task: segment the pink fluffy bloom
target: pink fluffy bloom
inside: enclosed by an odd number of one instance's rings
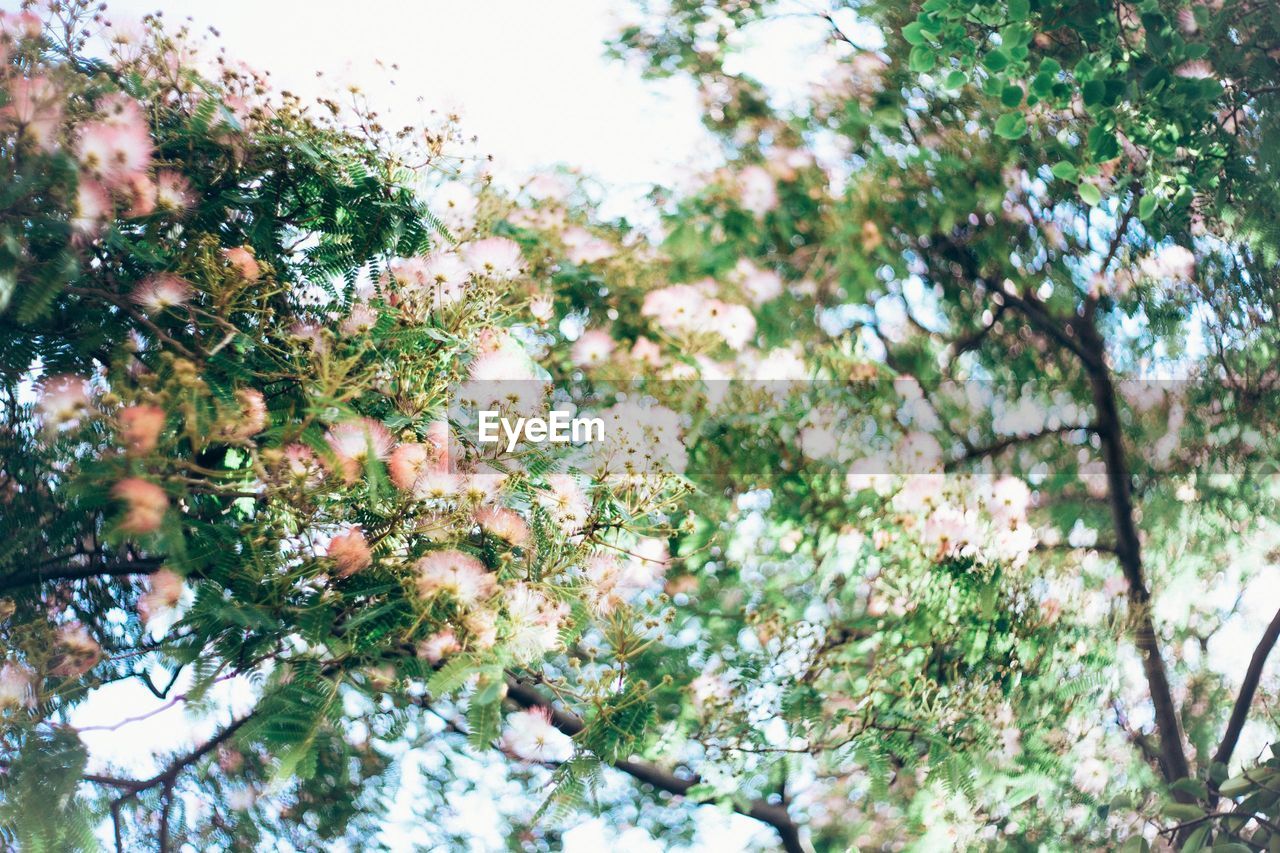
[[[475,216],[479,201],[468,185],[458,182],[448,182],[439,187],[435,194],[432,210],[454,234],[469,230],[475,223]]]
[[[572,739],[553,725],[549,708],[539,707],[510,714],[507,719],[507,725],[502,739],[503,747],[522,760],[537,763],[562,763],[572,757],[574,749]]]
[[[418,588],[421,595],[428,597],[440,592],[447,592],[465,606],[473,606],[493,596],[497,588],[496,577],[489,573],[477,558],[454,549],[431,552],[416,563],[418,575]]]
[[[254,282],[260,277],[261,270],[252,248],[245,246],[224,248],[222,252],[224,259],[236,270],[240,277],[249,282]]]
[[[8,82],[9,102],[0,112],[0,116],[17,127],[25,136],[45,150],[53,148],[56,141],[56,132],[62,120],[62,95],[52,81],[42,77],[14,77]]]
[[[607,361],[614,351],[616,344],[609,332],[597,329],[584,332],[575,343],[571,351],[570,357],[573,364],[580,367],[594,367]]]
[[[508,645],[517,659],[523,662],[536,660],[561,645],[559,628],[569,613],[568,605],[553,600],[532,585],[519,581],[503,590],[503,600],[509,619]]]
[[[461,646],[452,630],[445,629],[434,634],[418,644],[416,650],[418,657],[426,660],[435,667],[446,657],[461,650]]]
[[[530,527],[519,514],[512,510],[502,507],[486,507],[475,510],[474,520],[485,532],[514,546],[523,546],[530,540]]]
[[[137,477],[130,477],[118,482],[111,490],[112,496],[125,504],[125,514],[119,526],[123,532],[136,535],[152,533],[159,529],[169,505],[169,498],[163,489],[155,484]]]
[[[745,168],[738,174],[738,184],[739,200],[743,208],[759,217],[777,208],[779,201],[775,179],[764,167],[753,165]]]
[[[308,447],[299,443],[292,443],[284,448],[283,454],[284,470],[289,478],[299,483],[312,487],[319,485],[322,478],[322,468],[313,451]]]
[[[75,203],[75,212],[72,222],[74,229],[81,234],[92,234],[100,228],[105,220],[112,212],[112,206],[110,195],[102,185],[88,177],[82,175],[77,187]]]
[[[566,531],[575,532],[584,525],[589,514],[590,507],[585,494],[578,482],[573,476],[566,474],[552,474],[547,477],[548,488],[538,494],[538,500],[549,513]]]
[[[550,297],[545,295],[536,297],[530,301],[529,309],[532,316],[540,322],[545,323],[549,321],[554,315],[554,302]]]
[[[53,670],[54,674],[74,678],[79,677],[93,668],[101,657],[101,647],[90,635],[85,627],[79,623],[69,623],[59,627],[57,634],[57,644],[61,652],[56,656],[57,663]]]
[[[337,472],[348,485],[357,481],[365,465],[372,459],[385,459],[390,452],[393,442],[391,435],[381,423],[368,418],[364,418],[336,424],[325,437],[337,462]]]
[[[182,174],[168,170],[160,170],[156,176],[156,204],[159,209],[169,212],[180,212],[190,207],[194,201],[194,194],[188,181]]]
[[[372,554],[360,527],[354,527],[345,533],[334,536],[328,545],[327,556],[336,563],[340,577],[346,577],[372,565]]]
[[[781,277],[773,271],[761,269],[747,259],[740,259],[734,270],[734,278],[753,304],[759,305],[775,298],[783,292],[783,283]]]
[[[160,434],[164,427],[166,416],[164,410],[158,406],[146,404],[128,406],[119,413],[121,440],[129,454],[136,455],[149,453],[155,448]]]
[[[421,270],[421,284],[429,290],[431,306],[438,308],[459,301],[463,296],[470,278],[468,266],[454,252],[440,252],[428,256],[423,260]]]
[[[141,123],[118,124],[106,121],[95,121],[81,126],[76,149],[77,156],[83,169],[112,187],[124,186],[137,174],[145,171],[150,165],[153,147],[147,128]]]
[[[523,270],[523,261],[519,245],[510,239],[502,237],[488,237],[466,245],[461,250],[463,259],[471,270],[477,275],[490,277],[501,280],[514,278],[520,275]]]
[[[190,299],[192,292],[191,286],[183,279],[173,274],[161,273],[148,278],[138,285],[131,295],[131,299],[147,313],[153,315],[184,304]]]
[[[264,396],[261,392],[255,389],[241,389],[236,392],[235,397],[240,406],[239,418],[228,427],[227,436],[233,440],[244,441],[261,432],[267,427],[268,413]]]
[[[55,428],[74,422],[87,410],[89,403],[89,385],[83,378],[71,375],[57,375],[44,380],[40,386],[39,409],[44,422],[47,426]]]
[[[33,691],[34,673],[30,668],[20,663],[11,661],[5,663],[0,669],[0,710],[12,707],[25,707],[30,706],[33,700]]]
[[[358,302],[352,306],[350,313],[343,320],[339,328],[342,334],[351,337],[367,333],[375,324],[378,317],[377,313],[371,306],[364,302]]]
[[[1211,64],[1204,60],[1192,60],[1177,67],[1174,72],[1176,76],[1189,79],[1208,79],[1214,77],[1214,70]]]
[[[153,619],[177,606],[184,591],[184,582],[182,576],[167,568],[162,568],[151,576],[149,583],[149,591],[141,597],[138,603],[138,611],[144,623],[150,623]]]
[[[566,248],[566,255],[573,264],[588,264],[609,258],[615,253],[614,247],[607,241],[592,234],[582,227],[574,226],[565,230],[562,238]]]
[[[657,344],[640,335],[636,340],[630,352],[631,358],[654,367],[660,366],[662,362],[661,350]]]
[[[125,194],[129,200],[130,205],[125,214],[126,218],[137,218],[149,216],[155,211],[157,191],[156,186],[146,174],[138,173],[133,175],[128,179],[125,189]]]

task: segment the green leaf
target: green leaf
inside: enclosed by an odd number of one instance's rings
[[[1009,0],[1008,9],[1009,20],[1019,22],[1024,21],[1030,16],[1030,4],[1029,0]]]
[[[1083,101],[1086,107],[1094,106],[1100,104],[1105,97],[1106,87],[1103,81],[1095,79],[1087,80],[1083,85],[1081,92]]]
[[[1008,54],[1001,50],[995,50],[988,53],[983,61],[985,67],[994,72],[999,72],[1006,68],[1010,62],[1010,58]]]
[[[926,44],[927,39],[922,32],[922,24],[917,21],[905,26],[902,30],[902,36],[907,43],[917,47]]]
[[[944,86],[949,89],[961,89],[968,81],[968,77],[964,72],[957,70],[953,70],[947,76],[944,82]]]
[[[1091,206],[1096,206],[1101,202],[1102,198],[1101,192],[1096,185],[1089,183],[1081,183],[1078,188],[1078,192],[1082,200]]]
[[[919,73],[924,73],[929,71],[936,65],[936,53],[931,49],[924,46],[917,46],[912,49],[909,55],[909,67],[912,72]]]
[[[1024,96],[1024,91],[1019,85],[1009,85],[1004,88],[1001,97],[1001,101],[1004,106],[1012,108],[1021,104]]]
[[[1011,112],[1001,115],[997,120],[994,127],[996,134],[1004,138],[1012,140],[1020,138],[1027,132],[1026,117],[1020,112]]]
[[[1139,200],[1138,211],[1138,215],[1141,220],[1146,221],[1153,215],[1158,206],[1158,199],[1153,195],[1145,195]]]
[[[1051,170],[1054,177],[1062,180],[1074,182],[1078,179],[1079,175],[1077,167],[1072,163],[1068,161],[1060,161],[1053,166]]]

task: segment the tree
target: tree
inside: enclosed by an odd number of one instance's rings
[[[1215,633],[1234,620],[1274,544],[1274,232],[1272,103],[1279,45],[1273,11],[1249,4],[870,3],[813,17],[830,40],[832,84],[791,106],[730,62],[743,34],[791,11],[776,4],[676,2],[621,33],[613,48],[655,74],[686,74],[699,85],[726,164],[681,196],[661,195],[662,235],[600,218],[570,174],[539,176],[517,192],[438,177],[448,135],[385,130],[374,113],[323,104],[327,117],[227,66],[216,81],[191,70],[184,32],[115,39],[109,60],[86,59],[94,17],[78,6],[6,18],[3,333],[6,655],[2,687],[5,832],[23,849],[88,847],[105,820],[118,847],[372,846],[403,746],[431,749],[428,840],[450,841],[449,798],[475,785],[460,763],[485,754],[503,760],[528,802],[499,815],[513,846],[555,848],[565,817],[594,809],[675,842],[689,832],[690,803],[719,803],[769,827],[783,849],[1031,847],[1269,846],[1280,822],[1271,781],[1280,765],[1239,751],[1275,738],[1256,708],[1280,613],[1261,634],[1240,684],[1221,669]],[[247,675],[260,685],[254,707],[146,779],[92,771],[66,712],[105,681],[141,678],[166,702],[198,704],[221,682]],[[548,403],[602,419],[603,442],[487,444],[475,427],[477,409],[533,416]]]

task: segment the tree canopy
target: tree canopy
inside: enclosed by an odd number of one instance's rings
[[[152,17],[131,31],[80,1],[44,4],[0,17],[0,168],[0,520],[0,834],[17,849],[384,849],[389,810],[414,760],[416,844],[428,849],[479,844],[459,802],[479,794],[510,849],[559,849],[564,831],[590,815],[641,828],[669,848],[691,841],[697,807],[714,804],[760,824],[759,845],[788,849],[1273,849],[1280,841],[1280,759],[1266,663],[1280,634],[1275,588],[1277,250],[1275,99],[1280,92],[1280,14],[1252,0],[1101,2],[868,0],[818,9],[768,1],[642,3],[608,50],[639,73],[692,80],[723,159],[692,187],[652,193],[657,229],[609,217],[571,169],[503,187],[456,158],[457,128],[391,128],[362,101],[306,103]],[[105,686],[128,679],[218,725],[143,777],[95,761],[71,716]],[[777,91],[748,72],[742,48],[777,21],[799,16],[822,33],[827,82],[806,93]],[[531,417],[554,409],[601,420],[603,440],[486,442],[475,421],[478,409]],[[247,683],[253,700],[232,708],[220,687]]]

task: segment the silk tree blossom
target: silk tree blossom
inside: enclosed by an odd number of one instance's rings
[[[442,473],[447,471],[447,463],[444,452],[430,443],[402,443],[394,449],[388,462],[388,472],[393,483],[403,491],[413,492],[423,477],[429,472]]]
[[[739,202],[743,208],[759,218],[778,208],[779,200],[775,179],[766,168],[758,165],[744,167],[737,175],[737,185]]]
[[[326,439],[335,461],[335,472],[348,484],[353,484],[358,480],[364,467],[373,459],[385,459],[391,450],[393,443],[391,435],[381,423],[368,418],[362,418],[343,422],[334,426],[327,435]]]
[[[82,177],[77,186],[72,226],[79,235],[90,235],[96,233],[102,226],[105,219],[112,213],[112,205],[109,193],[101,184],[87,177]]]
[[[296,484],[310,488],[314,488],[320,485],[323,479],[324,470],[314,452],[308,447],[299,443],[292,443],[284,448],[282,455],[283,470],[286,476]]]
[[[153,620],[170,612],[179,604],[185,588],[184,580],[182,576],[168,568],[163,568],[150,576],[148,583],[149,591],[138,600],[138,612],[144,623],[149,625]]]
[[[456,234],[468,231],[474,227],[478,202],[477,198],[472,189],[463,182],[451,181],[441,185],[434,194],[435,205],[431,209],[449,229]]]
[[[628,401],[613,405],[599,415],[604,422],[604,439],[594,451],[598,462],[596,473],[615,482],[629,482],[638,484],[665,474],[684,474],[688,464],[688,452],[685,443],[680,415],[666,406],[646,405]]]
[[[571,611],[566,603],[554,601],[540,590],[525,582],[518,582],[503,589],[503,603],[509,619],[508,645],[516,659],[521,662],[530,662],[538,659],[561,646],[560,627]]]
[[[710,332],[723,338],[731,349],[740,350],[754,337],[756,330],[755,316],[746,306],[727,303],[711,296],[716,286],[714,280],[706,279],[694,285],[682,284],[647,292],[641,308],[641,315],[653,319],[663,330],[678,336]]]
[[[778,297],[783,291],[784,287],[782,279],[776,272],[759,268],[748,259],[739,259],[733,273],[733,279],[754,305],[759,305]]]
[[[572,739],[552,724],[550,709],[539,707],[509,714],[502,740],[503,747],[522,760],[533,763],[563,763],[572,757],[574,749]]]
[[[159,436],[165,425],[166,414],[163,408],[148,404],[139,404],[126,407],[117,415],[120,423],[120,438],[129,455],[143,455],[151,452],[156,447]]]
[[[516,278],[523,272],[524,264],[519,245],[513,240],[503,237],[488,237],[463,246],[461,250],[462,258],[474,274],[499,280],[506,280]]]
[[[1195,268],[1195,256],[1191,251],[1179,245],[1172,244],[1161,247],[1153,254],[1142,259],[1139,264],[1139,274],[1149,279],[1174,282],[1189,281],[1193,277]]]
[[[40,383],[38,408],[46,428],[55,429],[76,423],[82,415],[89,411],[89,384],[81,377],[63,374],[51,377]]]
[[[544,295],[540,295],[531,300],[529,306],[530,314],[541,323],[547,323],[554,315],[554,302],[551,297]]]
[[[34,672],[24,664],[13,661],[7,661],[0,669],[0,711],[10,708],[29,707],[34,701],[33,689],[34,679]]]
[[[244,280],[251,283],[257,281],[261,274],[261,268],[251,247],[247,246],[224,248],[222,254],[225,260],[236,273]]]
[[[111,189],[125,186],[133,176],[148,169],[151,161],[153,146],[147,128],[139,120],[121,124],[104,121],[89,122],[80,126],[76,150],[77,157],[83,169]]]
[[[558,524],[568,533],[577,533],[585,524],[590,512],[590,504],[580,484],[574,476],[567,474],[551,474],[546,477],[547,489],[538,492],[537,500]]]
[[[419,560],[416,565],[418,590],[423,597],[430,597],[441,592],[448,593],[463,606],[470,607],[477,605],[493,596],[497,590],[497,580],[476,557],[454,549],[431,552]]]
[[[51,150],[56,146],[56,135],[63,119],[63,95],[52,81],[42,76],[29,77],[19,76],[10,79],[7,84],[9,101],[0,111],[0,120],[13,125],[24,135],[42,149]]]
[[[87,628],[78,621],[59,626],[56,637],[56,645],[58,653],[55,658],[57,662],[52,670],[54,674],[71,678],[78,678],[93,668],[101,658],[101,646],[90,635]]]
[[[119,525],[120,530],[128,534],[141,535],[152,533],[159,529],[169,506],[169,497],[160,486],[138,477],[130,477],[120,481],[111,489],[111,496],[125,504],[125,513]]]
[[[372,554],[362,530],[357,526],[333,537],[328,544],[326,556],[335,562],[340,577],[347,577],[372,565]]]
[[[349,312],[339,325],[339,331],[346,337],[357,337],[367,334],[376,324],[378,317],[377,311],[364,300],[353,304]]]
[[[596,329],[584,332],[573,345],[570,358],[573,364],[580,367],[595,367],[608,361],[616,347],[616,343],[611,335],[607,331]]]
[[[150,315],[156,315],[168,309],[184,305],[192,297],[192,287],[183,279],[170,273],[161,273],[147,278],[134,289],[131,299]]]
[[[566,256],[572,263],[580,265],[594,263],[612,257],[616,252],[614,246],[608,241],[596,236],[580,226],[574,226],[565,230],[562,239],[566,248]]]
[[[238,417],[227,426],[226,436],[235,441],[246,441],[266,429],[268,421],[268,412],[264,396],[258,389],[241,389],[236,391],[235,397],[239,406]]]
[[[429,312],[457,302],[464,296],[471,277],[470,270],[457,254],[451,251],[442,251],[423,256],[393,261],[385,278],[392,287],[388,298],[392,304],[418,314],[415,319],[423,319]]]
[[[462,647],[453,631],[448,629],[444,629],[419,642],[416,647],[416,655],[434,666],[438,665],[447,657],[461,650]]]
[[[482,506],[476,510],[473,517],[480,528],[488,534],[516,547],[526,546],[531,535],[529,526],[519,514],[512,510],[504,507]]]
[[[195,196],[188,180],[180,173],[169,170],[161,170],[156,174],[155,185],[155,202],[157,209],[171,213],[177,213],[185,210],[192,206],[195,200]]]

